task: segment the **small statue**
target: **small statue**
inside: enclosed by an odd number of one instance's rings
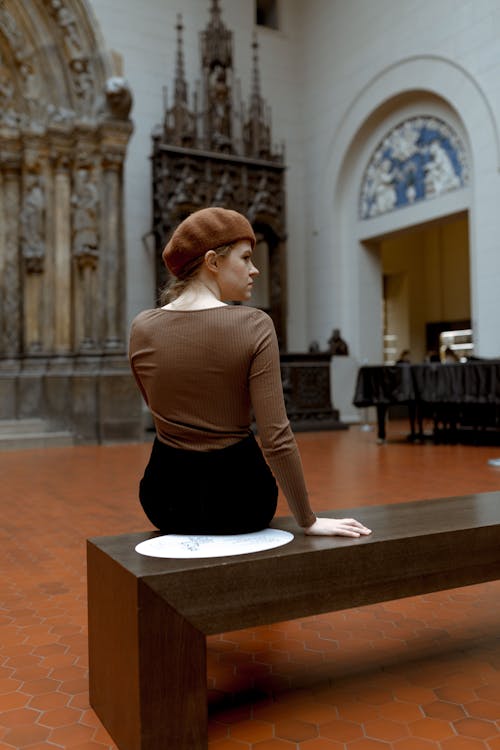
[[[346,342],[342,339],[340,333],[340,329],[333,329],[332,335],[328,341],[330,353],[335,356],[348,356],[349,352],[348,346]]]
[[[319,353],[320,351],[320,346],[318,340],[314,340],[310,343],[309,347],[308,352],[314,354]]]
[[[73,253],[81,267],[89,266],[94,268],[97,262],[99,241],[98,232],[99,194],[94,177],[89,169],[80,168],[76,173],[75,190],[71,200],[73,208]]]
[[[127,81],[123,77],[115,76],[107,79],[105,86],[105,94],[108,111],[113,119],[122,120],[128,120],[130,111],[132,106],[132,95]]]
[[[22,247],[22,252],[28,272],[41,272],[43,268],[43,262],[45,254],[45,216],[46,210],[44,186],[43,178],[36,173],[29,173],[26,178],[23,205],[20,215],[20,223]]]

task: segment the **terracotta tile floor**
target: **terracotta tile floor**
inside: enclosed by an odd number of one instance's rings
[[[500,581],[483,585],[226,634],[209,638],[210,750],[444,750],[500,750]],[[85,537],[148,529],[135,497],[137,482],[150,450],[147,444],[121,446],[57,448],[0,454],[2,587],[0,681],[0,748],[72,748],[76,750],[110,750],[115,747],[88,705],[87,682]],[[315,508],[323,509],[500,490],[500,470],[488,466],[488,458],[500,456],[500,448],[405,443],[406,424],[391,423],[388,444],[377,447],[375,432],[363,432],[356,426],[345,432],[299,434],[298,438]],[[288,513],[281,501],[280,513]]]

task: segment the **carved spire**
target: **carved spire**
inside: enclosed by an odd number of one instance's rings
[[[188,89],[185,77],[182,33],[183,31],[182,16],[178,13],[176,26],[177,38],[176,68],[174,86],[174,99],[172,108],[168,109],[168,101],[166,107],[164,126],[164,133],[166,142],[181,146],[191,146],[196,145],[196,115],[188,107]]]
[[[255,157],[266,157],[270,155],[271,145],[270,141],[271,137],[267,106],[260,92],[260,80],[257,35],[254,31],[252,46],[252,56],[253,60],[252,81],[252,89],[251,93],[248,118],[244,125],[244,134],[245,150],[247,155]]]
[[[182,33],[183,31],[182,16],[179,12],[177,15],[177,22],[176,26],[177,34],[177,50],[176,63],[174,105],[181,103],[187,104],[187,94],[188,88],[185,78],[183,44]]]
[[[218,0],[212,0],[209,22],[205,30],[201,32],[200,39],[202,66],[204,81],[204,141],[207,148],[217,151],[229,153],[234,152],[233,133],[232,77],[233,69],[233,35],[223,23]]]
[[[212,0],[210,11],[210,18],[206,28],[200,35],[201,44],[202,64],[203,68],[212,68],[217,63],[226,68],[232,68],[233,56],[232,41],[233,33],[227,29],[222,19],[221,10],[218,0]]]
[[[199,92],[195,91],[192,108],[188,104],[188,85],[186,81],[182,15],[178,14],[176,26],[177,43],[173,100],[170,104],[165,94],[163,137],[165,144],[229,154],[243,154],[249,157],[283,162],[283,155],[272,152],[270,110],[262,96],[259,66],[259,47],[256,34],[252,38],[252,86],[248,107],[244,110],[233,68],[233,33],[224,25],[220,0],[210,0],[209,20],[205,28],[200,34],[201,72],[202,79]]]

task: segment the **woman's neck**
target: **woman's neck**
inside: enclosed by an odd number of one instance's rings
[[[163,309],[184,311],[205,309],[223,306],[227,305],[218,296],[218,290],[213,289],[202,281],[194,280],[177,298],[163,307]]]

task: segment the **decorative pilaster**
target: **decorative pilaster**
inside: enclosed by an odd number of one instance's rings
[[[123,229],[123,167],[127,145],[133,129],[129,116],[132,104],[132,94],[125,79],[116,77],[107,80],[105,89],[106,103],[106,116],[100,126],[98,135],[100,139],[102,200],[103,209],[101,217],[101,242],[103,250],[102,259],[101,285],[103,304],[103,325],[104,351],[108,353],[122,353],[126,350],[125,343],[125,241]]]
[[[72,346],[72,322],[71,299],[72,290],[71,279],[71,177],[70,173],[71,157],[71,144],[69,139],[53,137],[51,156],[53,168],[54,200],[54,224],[53,229],[54,265],[54,352],[60,356],[69,354]]]
[[[123,327],[123,303],[125,290],[123,284],[124,259],[123,254],[123,240],[121,233],[120,209],[121,205],[123,154],[108,147],[103,156],[102,166],[103,174],[103,212],[102,237],[103,245],[106,249],[106,254],[103,260],[104,266],[104,313],[105,321],[104,350],[113,352],[124,348]]]
[[[100,305],[97,298],[98,287],[96,278],[99,259],[99,235],[100,201],[99,181],[95,163],[93,134],[83,134],[77,145],[79,158],[73,177],[73,187],[71,199],[72,213],[72,253],[75,264],[74,314],[75,328],[75,348],[82,353],[96,353],[98,349],[98,340],[97,315]]]
[[[4,219],[3,246],[4,252],[2,294],[2,306],[3,318],[5,323],[3,341],[3,357],[14,358],[22,351],[22,327],[21,290],[19,244],[18,240],[21,186],[21,144],[17,141],[9,141],[0,144],[0,161],[3,171],[3,211]]]
[[[43,302],[42,288],[44,279],[46,244],[46,184],[40,152],[40,142],[30,143],[25,142],[20,219],[21,254],[23,263],[23,285],[24,314],[23,319],[24,341],[24,351],[28,354],[39,354],[43,349],[42,336]]]

